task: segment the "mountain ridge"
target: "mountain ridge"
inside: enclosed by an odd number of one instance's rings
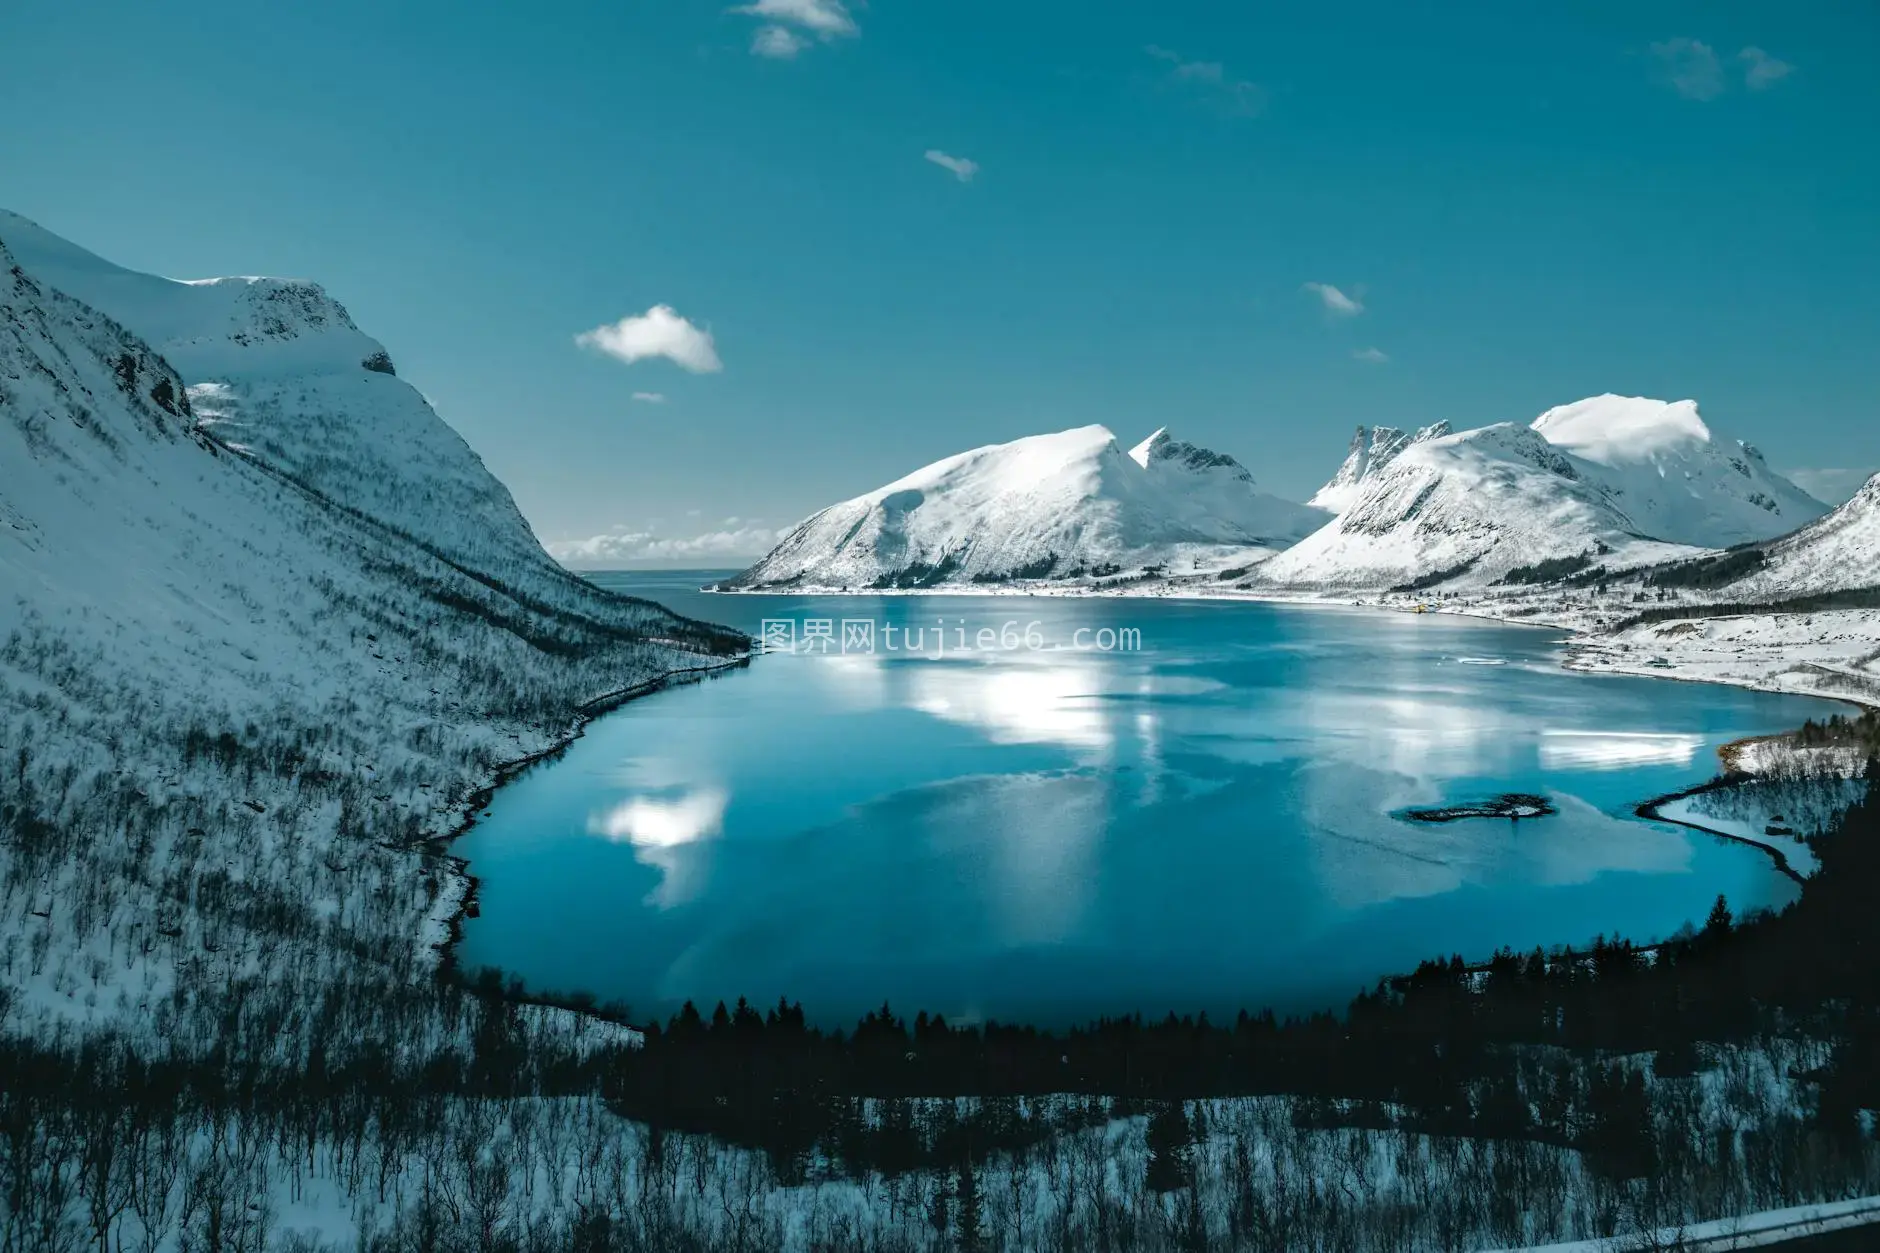
[[[1389,465],[1396,456],[1411,445],[1452,433],[1448,421],[1439,421],[1411,433],[1392,426],[1359,426],[1349,446],[1346,458],[1334,475],[1307,501],[1308,505],[1339,513],[1350,507],[1366,482]]]
[[[1548,410],[1528,424],[1505,423],[1407,440],[1387,427],[1379,458],[1358,441],[1329,486],[1349,492],[1336,520],[1257,570],[1252,581],[1311,587],[1383,587],[1468,581],[1489,583],[1522,568],[1612,553],[1616,565],[1648,564],[1775,537],[1819,517],[1826,508],[1768,468],[1753,446],[1716,441],[1691,400],[1671,402],[1604,394]]]
[[[508,491],[415,388],[397,376],[384,345],[359,330],[345,307],[314,282],[258,277],[177,280],[141,273],[106,260],[18,215],[0,209],[0,235],[23,270],[131,330],[169,361],[184,380],[199,423],[233,451],[260,460],[338,503],[428,543],[461,564],[492,576],[580,595],[545,553]]]
[[[1175,439],[1164,427],[1125,454],[1108,428],[1093,425],[981,447],[934,462],[875,490],[821,509],[794,527],[772,551],[728,584],[733,589],[769,586],[898,587],[1082,578],[1155,568],[1198,570],[1255,562],[1317,526],[1325,515],[1259,491],[1250,472],[1234,458]]]

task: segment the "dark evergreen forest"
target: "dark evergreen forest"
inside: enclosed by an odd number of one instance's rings
[[[1466,1248],[1543,1238],[1620,1234],[1727,1213],[1880,1191],[1880,1159],[1862,1111],[1880,1107],[1880,793],[1815,842],[1821,868],[1784,912],[1736,920],[1721,899],[1701,927],[1646,949],[1618,937],[1581,949],[1432,959],[1356,998],[1342,1015],[1114,1018],[1056,1034],[1019,1024],[960,1025],[884,1006],[844,1032],[819,1030],[798,1005],[693,1007],[634,1036],[593,1013],[547,1011],[493,970],[400,986],[237,987],[201,1046],[156,1055],[114,1037],[0,1044],[0,1250],[320,1247],[270,1238],[267,1217],[287,1194],[324,1184],[387,1206],[369,1249],[764,1248],[788,1241],[792,1221],[767,1198],[861,1187],[888,1219],[822,1214],[816,1248]],[[1380,1154],[1393,1161],[1390,1192],[1368,1176]],[[1857,735],[1856,722],[1815,734]]]

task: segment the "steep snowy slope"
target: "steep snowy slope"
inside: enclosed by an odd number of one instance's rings
[[[1880,588],[1880,475],[1874,476],[1851,499],[1797,532],[1759,546],[1763,563],[1753,574],[1716,592],[1718,599],[1729,601],[1776,600],[1831,592]]]
[[[314,283],[272,278],[226,278],[184,282],[123,269],[5,210],[0,210],[0,237],[26,273],[104,313],[148,343],[184,377],[197,418],[224,443],[293,477],[332,500],[412,536],[467,567],[558,596],[585,594],[548,560],[507,492],[457,434],[441,421],[417,391],[394,375],[392,360],[381,344],[359,331],[345,309]]]
[[[1381,446],[1385,461],[1380,469],[1367,441],[1327,489],[1356,492],[1334,522],[1257,571],[1257,580],[1303,585],[1376,587],[1431,580],[1445,574],[1477,583],[1493,581],[1520,567],[1581,556],[1610,556],[1614,566],[1628,566],[1777,535],[1819,515],[1824,507],[1767,468],[1754,448],[1715,440],[1690,401],[1672,403],[1607,395],[1550,410],[1528,427],[1504,424]]]
[[[1253,563],[1312,527],[1308,511],[1258,492],[1248,474],[1232,459],[1174,440],[1162,430],[1126,455],[1106,428],[1095,425],[981,448],[937,462],[868,494],[824,509],[795,528],[770,554],[731,583],[735,586],[909,587],[1025,579],[1070,578],[1157,566],[1184,571]]]
[[[1330,586],[1388,587],[1448,572],[1481,581],[1498,578],[1517,566],[1635,543],[1630,522],[1591,480],[1588,467],[1553,447],[1535,431],[1513,424],[1501,424],[1419,442],[1401,451],[1385,469],[1370,475],[1356,500],[1330,524],[1260,568],[1255,577],[1262,582]]]
[[[1821,516],[1827,507],[1769,469],[1754,446],[1715,438],[1692,400],[1672,402],[1607,394],[1549,410],[1534,421],[1533,428],[1556,447],[1598,467],[1598,482],[1640,533],[1668,541],[1710,547],[1722,547],[1779,536]]]
[[[1446,421],[1427,426],[1411,435],[1393,426],[1357,427],[1344,461],[1338,470],[1307,503],[1311,506],[1335,513],[1342,512],[1353,504],[1369,479],[1384,469],[1405,449],[1413,443],[1422,442],[1449,434],[1452,430]]]
[[[419,543],[225,447],[198,425],[180,376],[144,339],[27,274],[0,239],[0,744],[0,936],[0,1010],[13,1030],[46,1018],[86,1021],[223,1013],[231,979],[401,977],[413,969],[427,915],[447,907],[462,883],[408,844],[446,829],[496,766],[564,736],[581,702],[735,652],[739,641],[650,605],[588,590],[551,598],[545,576],[523,591],[484,572],[472,576]]]

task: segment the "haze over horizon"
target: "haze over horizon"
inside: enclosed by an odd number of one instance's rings
[[[264,16],[227,0],[171,8],[22,0],[0,14],[0,41],[14,51],[0,96],[15,124],[0,135],[0,203],[123,265],[178,276],[276,272],[323,283],[510,488],[538,535],[561,555],[587,540],[600,565],[737,566],[806,514],[972,446],[1101,422],[1127,447],[1160,426],[1241,459],[1267,490],[1301,501],[1336,467],[1355,425],[1514,422],[1599,391],[1697,400],[1716,433],[1759,444],[1774,467],[1833,504],[1880,464],[1871,345],[1880,341],[1880,257],[1871,228],[1880,161],[1860,138],[1880,114],[1871,62],[1880,13],[1697,2],[1521,15],[1481,2],[1414,14],[1379,2],[1230,18],[1195,0],[1152,7],[848,4],[835,0],[552,6],[500,13],[416,3],[391,13],[353,0]]]

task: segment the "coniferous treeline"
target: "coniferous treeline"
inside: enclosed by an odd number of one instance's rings
[[[1751,615],[1804,614],[1852,610],[1880,610],[1880,586],[1805,595],[1776,601],[1732,602],[1682,602],[1658,606],[1635,613],[1611,625],[1608,630],[1614,634],[1638,626],[1667,621]],[[1661,598],[1667,593],[1660,588]]]
[[[1343,1017],[1112,1020],[1067,1033],[872,1013],[848,1033],[818,1030],[795,1005],[687,1010],[636,1042],[620,1029],[523,1004],[498,978],[312,987],[262,978],[229,987],[216,1002],[179,987],[156,1056],[135,1039],[11,1040],[0,1046],[0,1251],[132,1246],[249,1249],[288,1247],[268,1230],[286,1195],[330,1185],[381,1217],[356,1243],[370,1249],[775,1248],[793,1222],[810,1221],[830,1248],[1291,1248],[1307,1237],[1345,1248],[1466,1247],[1606,1235],[1635,1226],[1871,1192],[1880,1186],[1880,1159],[1857,1114],[1880,1103],[1880,927],[1867,888],[1880,874],[1880,798],[1869,798],[1815,844],[1823,868],[1784,913],[1741,923],[1720,903],[1701,929],[1645,951],[1620,940],[1583,950],[1433,961],[1358,998]]]
[[[1739,926],[1720,897],[1701,929],[1644,949],[1620,938],[1551,953],[1503,951],[1483,966],[1435,959],[1354,999],[1347,1013],[1277,1021],[1271,1013],[1242,1013],[1232,1023],[1192,1017],[1111,1019],[1061,1033],[1008,1024],[954,1025],[921,1012],[909,1023],[884,1005],[848,1033],[820,1031],[789,1003],[761,1012],[742,1002],[704,1016],[690,1003],[666,1025],[648,1028],[643,1050],[608,1077],[608,1097],[630,1115],[769,1148],[829,1133],[828,1103],[855,1097],[1017,1096],[1070,1092],[1146,1101],[1277,1094],[1389,1103],[1420,1128],[1458,1134],[1529,1134],[1566,1143],[1578,1138],[1539,1119],[1520,1120],[1470,1099],[1478,1084],[1505,1082],[1522,1066],[1523,1049],[1552,1048],[1580,1055],[1654,1054],[1663,1073],[1689,1074],[1702,1042],[1742,1041],[1772,1030],[1805,1031],[1845,1041],[1836,1064],[1822,1077],[1843,1107],[1880,1104],[1880,928],[1868,886],[1880,880],[1880,795],[1856,806],[1834,832],[1814,844],[1822,867],[1789,909]]]
[[[1880,711],[1868,709],[1855,716],[1836,714],[1820,722],[1809,718],[1795,734],[1792,741],[1803,748],[1840,747],[1858,750],[1870,758],[1880,754]]]

